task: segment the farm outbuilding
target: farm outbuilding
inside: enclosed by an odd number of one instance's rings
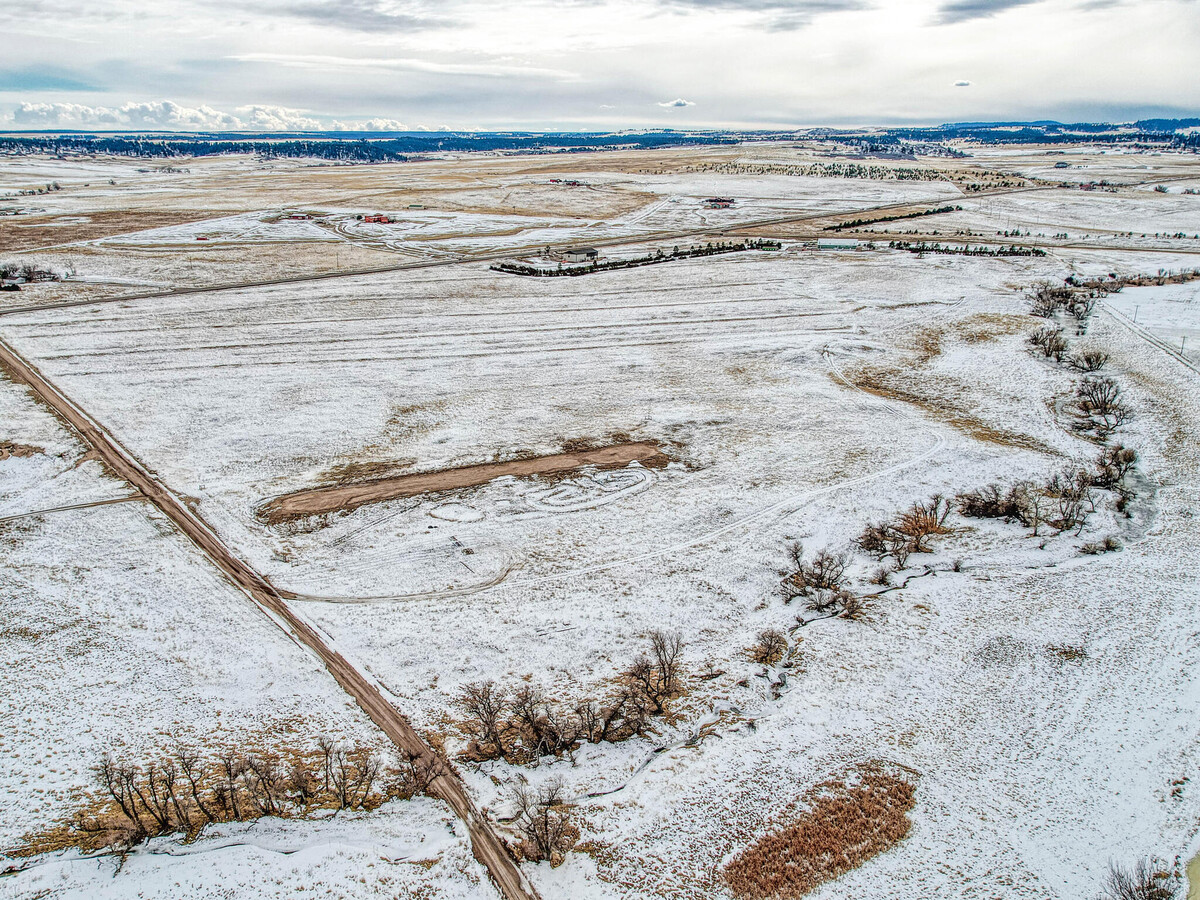
[[[822,238],[817,241],[817,250],[855,250],[859,248],[860,244],[858,240],[846,238]]]
[[[568,262],[577,263],[594,261],[598,256],[598,251],[594,248],[586,247],[568,249],[564,253],[564,259]]]

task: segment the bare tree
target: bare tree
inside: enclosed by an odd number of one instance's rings
[[[506,729],[505,719],[509,704],[507,691],[497,686],[494,681],[469,683],[462,688],[456,704],[471,716],[475,737],[484,755],[504,756],[503,733]]]
[[[517,787],[514,797],[517,808],[515,824],[522,837],[521,851],[524,856],[532,861],[549,860],[553,866],[559,865],[578,839],[579,831],[571,822],[570,810],[565,800],[562,782],[555,780],[534,792],[524,785]]]

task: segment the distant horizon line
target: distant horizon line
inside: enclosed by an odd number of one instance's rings
[[[1152,123],[1161,127],[1173,123],[1177,129],[1200,127],[1200,113],[1195,116],[1156,116],[1118,121],[1102,120],[1066,122],[1048,119],[1013,119],[993,120],[983,119],[932,124],[897,123],[867,123],[856,125],[802,125],[782,127],[708,127],[688,128],[660,126],[605,128],[454,128],[387,130],[353,129],[289,130],[178,130],[165,128],[125,129],[51,128],[21,129],[0,129],[1,136],[62,136],[66,137],[111,136],[200,137],[228,137],[251,138],[319,136],[324,139],[369,136],[435,137],[439,135],[522,136],[568,136],[672,134],[690,135],[780,135],[825,132],[843,134],[875,129],[882,131],[895,130],[930,131],[995,128],[1060,128],[1138,127]]]

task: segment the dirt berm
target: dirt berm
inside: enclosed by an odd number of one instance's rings
[[[480,464],[430,472],[408,474],[363,482],[308,489],[276,497],[258,508],[258,517],[271,525],[319,514],[354,509],[366,504],[436,492],[478,486],[502,476],[558,475],[587,467],[606,469],[623,467],[635,461],[649,468],[662,468],[669,460],[656,443],[644,440],[495,463]]]

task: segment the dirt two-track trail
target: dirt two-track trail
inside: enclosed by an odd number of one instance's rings
[[[540,900],[536,891],[524,876],[503,842],[477,808],[448,762],[431,748],[406,719],[356,668],[326,644],[320,635],[290,609],[281,595],[266,579],[235,555],[199,515],[195,514],[98,423],[45,378],[6,343],[0,339],[0,365],[17,381],[25,384],[81,436],[113,470],[155,505],[237,586],[294,639],[314,652],[341,686],[400,750],[411,754],[439,773],[430,783],[427,793],[445,801],[467,825],[474,855],[485,868],[506,900]]]

